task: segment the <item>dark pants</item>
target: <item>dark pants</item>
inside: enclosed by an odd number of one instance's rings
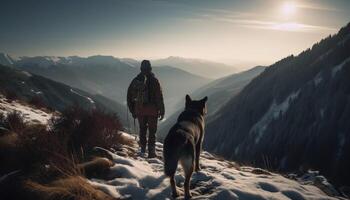
[[[147,130],[149,131],[148,140],[148,150],[150,151],[154,151],[155,149],[156,135],[158,118],[155,116],[139,116],[138,119],[140,130],[140,134],[139,132],[140,141],[139,141],[141,149],[145,149],[147,144]]]

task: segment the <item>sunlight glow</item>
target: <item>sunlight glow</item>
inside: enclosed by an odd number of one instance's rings
[[[285,2],[282,7],[282,10],[281,10],[284,15],[289,16],[295,14],[296,10],[296,6],[294,2]]]

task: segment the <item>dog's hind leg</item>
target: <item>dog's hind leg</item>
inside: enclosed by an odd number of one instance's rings
[[[172,191],[172,197],[175,198],[179,196],[176,186],[176,183],[174,175],[173,174],[170,178],[171,187]]]
[[[202,150],[203,136],[199,139],[199,140],[197,144],[196,143],[195,154],[195,171],[198,172],[201,170],[200,163],[199,158],[200,160],[200,155]]]
[[[194,159],[194,155],[191,155],[192,156],[187,156],[182,158],[181,160],[181,164],[183,168],[185,175],[185,181],[184,185],[185,195],[185,199],[189,199],[191,198],[190,187],[190,182],[192,174],[194,170],[194,164],[195,166]],[[192,153],[194,154],[194,152]]]

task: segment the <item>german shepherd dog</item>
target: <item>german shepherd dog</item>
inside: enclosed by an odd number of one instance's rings
[[[179,160],[185,173],[185,181],[184,185],[185,195],[185,199],[191,199],[190,188],[190,180],[194,169],[197,173],[200,169],[199,161],[204,135],[204,128],[205,124],[204,117],[207,112],[206,104],[208,97],[202,99],[197,101],[191,99],[189,95],[186,95],[186,100],[185,109],[179,116],[177,122],[170,130],[164,141],[163,149],[164,167],[164,174],[170,178],[170,180],[172,191],[172,196],[175,198],[179,196],[176,187],[176,183],[174,178],[178,163]]]

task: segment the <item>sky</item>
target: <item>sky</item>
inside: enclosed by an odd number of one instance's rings
[[[238,66],[257,65],[267,65],[291,54],[297,54],[308,48],[321,39],[335,33],[342,27],[350,22],[350,0],[179,0],[54,0],[1,0],[0,23],[0,51],[14,56],[34,56],[39,55],[62,56],[73,56],[108,55],[140,59],[148,58],[153,59],[175,56],[206,59]]]

